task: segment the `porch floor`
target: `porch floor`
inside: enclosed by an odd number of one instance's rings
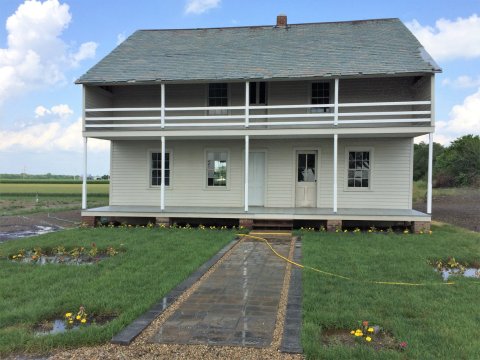
[[[188,207],[177,206],[166,207],[164,211],[160,211],[160,207],[152,206],[125,206],[113,205],[102,207],[82,210],[82,216],[109,217],[158,217],[181,218],[226,218],[249,219],[306,220],[336,220],[379,221],[431,221],[431,216],[416,210],[408,209],[373,209],[339,208],[336,214],[331,208],[306,208],[284,207],[250,207],[248,212],[244,211],[243,207],[198,207],[194,206]]]

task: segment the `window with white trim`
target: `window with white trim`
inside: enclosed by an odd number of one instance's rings
[[[210,83],[208,87],[208,106],[216,107],[219,106],[228,106],[228,83]],[[208,113],[210,115],[227,115],[229,110],[209,110]]]
[[[348,175],[347,184],[348,188],[369,188],[371,184],[371,156],[370,151],[348,151]]]
[[[311,90],[311,104],[320,105],[325,105],[330,103],[330,82],[313,82]],[[330,112],[330,108],[326,107],[324,108],[311,108],[311,112]]]
[[[227,151],[207,151],[207,187],[227,187],[227,163],[228,155]]]
[[[161,186],[161,152],[151,152],[150,159],[150,186]],[[170,186],[170,179],[171,175],[170,164],[171,164],[170,159],[170,152],[166,151],[165,154],[165,186]]]

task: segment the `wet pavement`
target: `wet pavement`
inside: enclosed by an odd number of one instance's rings
[[[227,260],[218,267],[160,328],[150,341],[158,343],[225,345],[232,345],[256,347],[266,347],[271,344],[273,335],[286,267],[286,262],[273,254],[264,243],[254,240],[246,240],[238,245],[233,251]],[[270,241],[272,245],[281,255],[288,256],[290,245],[290,239]]]

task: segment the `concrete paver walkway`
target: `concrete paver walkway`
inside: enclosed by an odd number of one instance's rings
[[[263,243],[253,240],[245,240],[236,247],[231,254],[199,287],[177,310],[161,327],[157,333],[151,338],[151,342],[162,343],[190,344],[233,345],[259,347],[268,347],[272,341],[285,272],[286,262],[274,255]],[[288,256],[290,245],[290,239],[279,241],[272,241],[273,246],[281,255]]]

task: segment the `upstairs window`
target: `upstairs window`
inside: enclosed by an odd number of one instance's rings
[[[330,103],[330,82],[316,82],[312,83],[311,96],[311,103],[317,105],[322,105]],[[312,112],[329,112],[331,108],[325,107],[327,108],[311,108]]]
[[[150,157],[151,171],[151,183],[150,181],[151,186],[161,186],[161,152],[152,152]],[[170,185],[170,152],[165,152],[165,187]]]
[[[370,151],[348,151],[348,188],[369,188],[370,184],[371,170],[371,160]]]
[[[250,82],[249,85],[249,93],[250,99],[249,101],[250,105],[265,105],[267,104],[266,83],[264,82]]]
[[[208,90],[208,106],[216,107],[217,106],[228,106],[228,83],[210,83]],[[225,115],[229,112],[226,110],[209,110],[209,115]]]

